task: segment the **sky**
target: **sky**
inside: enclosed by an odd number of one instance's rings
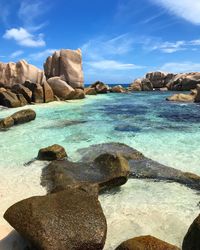
[[[0,61],[7,62],[24,59],[42,69],[46,58],[56,50],[62,49],[82,49],[85,83],[90,83],[99,80],[112,84],[123,83],[130,83],[135,79],[141,77],[150,71],[179,72],[200,71],[200,0],[59,0],[55,1],[45,0],[0,0]]]

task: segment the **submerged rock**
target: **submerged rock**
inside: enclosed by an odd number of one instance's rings
[[[187,186],[194,189],[200,190],[200,176],[187,172],[183,172],[179,170],[163,165],[146,157],[140,152],[124,144],[118,143],[103,143],[105,144],[93,145],[87,148],[79,149],[78,153],[82,156],[81,161],[85,162],[92,161],[101,154],[109,153],[114,155],[119,154],[125,158],[129,161],[130,173],[130,178],[149,179],[163,181],[171,181],[179,183]]]
[[[127,182],[129,174],[129,168],[127,160],[121,156],[109,154],[104,154],[99,156],[92,162],[71,162],[67,160],[59,161],[55,161],[43,169],[42,180],[42,185],[46,187],[49,192],[56,190],[61,190],[66,188],[72,185],[79,185],[82,183],[87,183],[98,184],[100,191],[125,184]]]
[[[36,118],[36,114],[34,110],[30,109],[23,109],[25,110],[21,110],[17,112],[12,115],[11,116],[11,117],[14,121],[14,125],[16,125],[29,122],[35,119]]]
[[[25,238],[31,242],[33,248],[44,250],[55,250],[57,249],[62,250],[71,249],[99,250],[103,249],[106,237],[107,229],[106,220],[99,202],[94,192],[86,187],[87,189],[71,188],[49,195],[32,197],[21,201],[13,205],[5,212],[4,217],[10,224],[13,227]]]
[[[37,159],[40,160],[48,161],[59,160],[64,158],[67,157],[67,154],[64,148],[61,146],[57,144],[53,144],[55,145],[52,145],[48,147],[40,149],[38,153]]]
[[[185,237],[184,237],[182,249],[185,250],[199,250],[200,248],[200,214],[194,221],[190,227]]]
[[[161,240],[149,235],[150,236],[142,236],[133,238],[126,241],[120,244],[116,249],[117,250],[179,250],[181,249],[177,247]]]

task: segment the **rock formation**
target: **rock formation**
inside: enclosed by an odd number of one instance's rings
[[[52,145],[48,147],[40,149],[38,153],[37,159],[40,160],[51,161],[55,160],[59,160],[63,159],[68,156],[67,155],[65,150],[62,146],[55,144],[53,145]]]
[[[82,88],[84,87],[83,83],[84,81],[83,77],[82,62],[82,54],[80,49],[76,50],[65,50],[63,49],[59,51],[55,51],[52,56],[49,56],[44,64],[44,71],[47,78],[48,79],[54,77],[62,77],[63,82],[64,81],[70,86],[74,89],[77,88]]]

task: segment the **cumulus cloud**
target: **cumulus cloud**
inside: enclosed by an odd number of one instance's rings
[[[25,29],[21,27],[19,28],[14,28],[7,30],[3,36],[3,38],[11,40],[12,39],[16,41],[19,45],[27,47],[42,47],[46,45],[44,40],[43,38],[43,34],[35,35],[34,35],[30,33]]]
[[[200,1],[198,0],[149,0],[152,2],[163,7],[169,11],[170,13],[186,20],[196,25],[200,25]]]

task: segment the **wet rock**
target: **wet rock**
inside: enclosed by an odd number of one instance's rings
[[[21,110],[17,112],[12,115],[11,116],[11,117],[14,121],[14,125],[16,125],[29,122],[35,119],[36,118],[36,114],[34,110],[30,109],[23,109],[25,110]]]
[[[24,86],[21,84],[16,84],[12,86],[12,92],[13,92],[17,94],[22,94],[29,104],[30,103],[32,102],[32,91],[28,88]]]
[[[97,94],[106,94],[109,90],[109,86],[102,82],[98,81],[94,83],[90,86],[90,88],[94,88],[96,90]]]
[[[177,94],[170,96],[172,97],[167,97],[166,100],[168,101],[183,102],[194,102],[195,96],[192,94],[184,94],[180,93],[182,94]]]
[[[21,105],[21,103],[16,94],[11,92],[11,91],[8,90],[4,91],[4,90],[0,92],[0,105],[7,107],[12,108],[20,107]]]
[[[73,50],[63,49],[59,51],[55,51],[52,56],[48,57],[44,65],[44,69],[47,79],[58,76],[58,77],[63,76],[64,76],[64,80],[67,84],[73,88],[83,88],[83,84],[84,80],[83,78],[82,59],[82,53],[80,49],[76,50]]]
[[[38,153],[37,159],[40,160],[50,161],[63,159],[63,158],[67,157],[67,155],[65,149],[61,146],[57,144],[53,144],[55,145],[52,145],[48,147],[40,149]]]
[[[184,250],[199,250],[200,248],[200,214],[194,221],[190,227],[185,237],[184,238],[182,248]]]
[[[92,145],[89,147],[80,149],[77,151],[81,156],[81,161],[85,162],[89,162],[93,161],[100,155],[108,153],[108,154],[119,155],[123,156],[123,157],[128,160],[132,159],[135,160],[140,160],[145,158],[143,154],[142,153],[127,145],[122,143],[111,142],[111,143],[96,144]]]
[[[117,247],[116,250],[180,250],[180,248],[163,241],[152,236],[141,236],[139,237],[133,238],[126,241],[120,244],[121,245]]]
[[[0,121],[0,129],[3,129],[12,127],[14,125],[14,121],[12,117],[7,117],[1,120]]]
[[[54,94],[52,89],[46,81],[45,81],[42,86],[43,87],[44,99],[44,103],[46,103],[54,101]]]
[[[75,90],[63,80],[59,77],[53,77],[48,79],[48,83],[52,89],[54,94],[62,100],[64,100],[71,99],[75,92]]]
[[[95,89],[96,88],[91,88],[89,87],[84,89],[85,95],[96,95],[97,93]]]
[[[183,172],[179,170],[163,165],[146,157],[140,152],[132,148],[127,145],[119,143],[106,143],[102,144],[96,144],[91,146],[87,148],[80,149],[77,151],[81,156],[81,162],[91,162],[100,155],[106,153],[115,155],[118,154],[122,156],[128,160],[130,169],[130,178],[149,179],[160,181],[167,181],[176,182],[187,186],[194,189],[200,190],[200,176],[187,172]]]
[[[57,249],[62,250],[71,249],[99,250],[103,249],[106,237],[107,228],[105,216],[104,215],[100,204],[94,192],[87,187],[86,189],[73,188],[69,188],[65,190],[44,196],[36,196],[20,201],[12,206],[5,212],[4,217],[10,224],[13,227],[25,238],[32,243],[33,248],[47,250],[53,250]]]
[[[92,162],[71,162],[67,160],[58,161],[54,161],[45,168],[44,168],[42,176],[42,185],[46,187],[49,192],[59,189],[59,190],[64,189],[72,185],[79,185],[85,183],[98,184],[100,191],[102,191],[118,186],[125,184],[127,182],[129,174],[129,168],[127,160],[121,156],[117,155],[108,154],[104,154],[99,156]]]

